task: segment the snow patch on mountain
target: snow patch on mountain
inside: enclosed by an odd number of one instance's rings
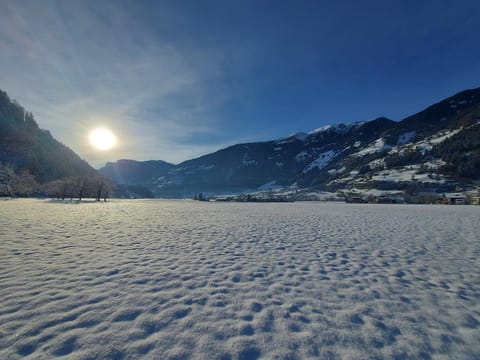
[[[301,132],[294,134],[294,137],[298,140],[303,141],[307,138],[308,134],[304,132]]]
[[[342,173],[346,171],[346,167],[344,166],[338,169],[332,169],[328,170],[328,174],[331,175],[337,175]]]
[[[463,130],[460,127],[460,129],[448,130],[443,130],[435,134],[434,135],[419,142],[415,143],[414,148],[419,150],[423,153],[432,150],[434,145],[438,145],[439,144]]]
[[[423,155],[424,153],[433,149],[433,145],[430,144],[430,143],[423,141],[416,144],[415,143],[414,149],[417,149],[421,151]]]
[[[297,132],[299,133],[295,133],[291,134],[284,138],[277,140],[276,143],[278,145],[290,143],[294,141],[303,141],[307,138],[308,134],[304,132]]]
[[[313,130],[308,133],[310,135],[319,133],[324,132],[328,130],[333,128],[333,126],[331,125],[326,125]]]
[[[296,161],[299,162],[305,161],[308,156],[308,153],[304,151],[303,151],[299,153],[295,156]]]
[[[373,142],[367,147],[360,151],[352,155],[356,157],[361,157],[367,155],[374,154],[372,153],[387,151],[392,149],[392,147],[391,146],[386,144],[384,139],[383,138],[379,138]]]
[[[328,131],[334,131],[340,133],[345,133],[355,127],[363,126],[363,122],[362,124],[357,123],[351,124],[347,124],[341,123],[337,125],[326,125],[313,130],[308,133],[308,135],[314,135]]]
[[[248,159],[248,154],[245,153],[243,158],[242,163],[245,166],[256,165],[259,163],[256,160],[252,159]]]
[[[262,185],[257,188],[258,191],[263,191],[274,190],[282,188],[282,186],[277,184],[275,180],[273,180],[269,182]]]
[[[323,168],[327,166],[335,156],[336,152],[332,150],[328,151],[320,154],[319,157],[306,167],[303,171],[303,173],[306,173],[310,171],[314,168],[322,169]]]
[[[435,170],[441,167],[446,165],[446,162],[441,159],[436,159],[422,163],[422,166],[430,170]]]
[[[383,158],[379,158],[381,159],[376,159],[368,163],[369,167],[372,169],[383,168],[385,165],[385,159]]]
[[[436,134],[430,141],[430,143],[435,145],[440,143],[446,140],[456,134],[460,132],[463,129],[456,129],[448,131],[443,131]]]
[[[389,182],[403,182],[414,181],[426,183],[442,183],[446,180],[442,179],[435,179],[432,174],[426,173],[419,173],[420,165],[414,165],[398,169],[386,170],[379,173],[373,176],[372,180],[376,181]]]

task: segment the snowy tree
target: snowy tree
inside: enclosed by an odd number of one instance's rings
[[[15,181],[16,177],[16,176],[15,172],[13,168],[10,164],[4,164],[0,163],[0,196],[12,196],[12,187]]]
[[[16,176],[13,185],[13,191],[16,195],[25,197],[30,196],[38,190],[39,186],[35,178],[28,170],[24,170],[23,172]]]
[[[9,164],[0,164],[0,196],[29,196],[33,194],[38,188],[38,184],[36,181],[34,176],[27,170],[23,171],[19,174],[15,172],[13,167]]]

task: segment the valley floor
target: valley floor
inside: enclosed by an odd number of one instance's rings
[[[106,203],[62,203],[46,200],[21,199],[0,202],[0,359],[50,359],[58,357],[73,359],[356,359],[479,359],[480,352],[480,207],[468,207],[348,204],[330,203],[211,203],[187,201],[137,200],[116,200]]]

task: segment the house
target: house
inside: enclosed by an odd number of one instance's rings
[[[388,194],[380,195],[375,197],[374,200],[375,203],[384,204],[399,204],[404,203],[404,200],[403,193],[391,193],[393,194]]]
[[[368,199],[364,196],[360,195],[352,195],[354,196],[349,196],[346,198],[346,202],[349,203],[368,203]]]
[[[480,188],[475,189],[477,190],[470,191],[466,193],[468,200],[469,204],[472,205],[480,205]]]
[[[442,202],[445,204],[450,205],[465,205],[467,202],[467,196],[463,193],[445,193],[443,196]]]

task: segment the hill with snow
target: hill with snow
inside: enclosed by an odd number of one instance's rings
[[[200,192],[208,194],[237,193],[288,188],[329,191],[359,187],[371,189],[391,189],[404,190],[413,185],[418,190],[447,190],[458,185],[476,183],[480,178],[480,88],[458,93],[398,122],[383,117],[351,124],[340,124],[321,127],[308,133],[297,133],[278,140],[233,145],[210,154],[172,166],[163,166],[155,177],[150,176],[149,188],[159,197],[188,197]],[[142,174],[123,173],[124,182],[132,184],[134,178],[147,178]],[[110,164],[100,172],[107,176]],[[118,176],[112,179],[118,181]]]

